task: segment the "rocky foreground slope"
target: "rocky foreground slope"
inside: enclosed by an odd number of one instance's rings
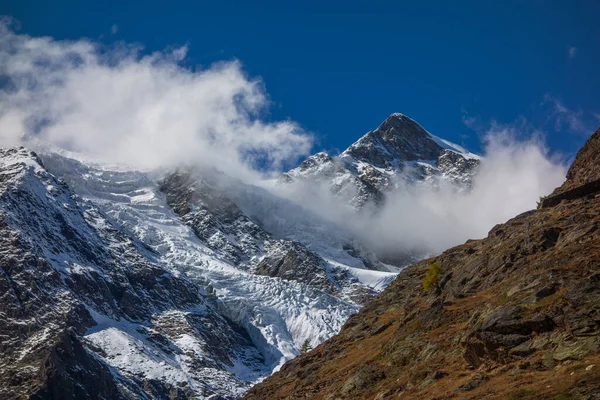
[[[348,320],[340,333],[314,350],[287,363],[280,371],[252,389],[245,398],[250,399],[473,399],[600,399],[600,199],[600,164],[600,129],[590,139],[578,155],[570,170],[565,184],[542,202],[540,209],[524,213],[492,229],[487,238],[468,242],[405,269],[383,293]]]

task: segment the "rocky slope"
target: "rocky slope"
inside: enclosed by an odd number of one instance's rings
[[[461,147],[429,133],[415,121],[404,115],[397,113],[390,115],[377,129],[366,134],[337,157],[333,157],[323,151],[308,158],[298,167],[282,175],[280,181],[285,184],[308,181],[312,184],[318,183],[327,187],[344,201],[348,201],[356,208],[361,208],[370,203],[378,203],[384,200],[386,192],[407,182],[427,182],[434,186],[442,182],[447,182],[463,190],[469,187],[479,164],[480,158]]]
[[[600,174],[600,129],[590,139],[578,155],[563,186],[546,199],[539,210],[527,212],[493,228],[486,239],[470,241],[405,269],[383,293],[348,320],[339,334],[310,352],[289,362],[278,372],[252,389],[245,398],[250,399],[460,399],[600,399],[600,199],[600,189],[595,184]]]

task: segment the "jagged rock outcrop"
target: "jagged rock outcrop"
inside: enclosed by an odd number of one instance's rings
[[[552,194],[557,194],[564,191],[585,185],[600,179],[600,157],[597,156],[600,154],[600,129],[595,132],[578,153],[575,160],[567,173],[567,179],[564,184]]]
[[[160,190],[165,193],[169,206],[181,217],[183,221],[193,229],[194,233],[212,249],[221,252],[231,262],[239,267],[249,268],[251,263],[262,254],[262,248],[265,241],[269,240],[269,235],[257,223],[246,216],[233,201],[191,171],[170,173],[161,183]]]
[[[362,304],[374,296],[377,292],[369,287],[361,284],[358,279],[346,271],[328,263],[321,257],[299,242],[275,238],[256,221],[244,214],[234,201],[227,196],[214,178],[211,181],[193,169],[170,173],[161,181],[160,189],[166,196],[167,203],[208,247],[222,255],[238,268],[247,270],[258,275],[274,277],[305,283],[316,289]],[[375,269],[377,262],[370,263],[368,258],[351,249],[340,249],[347,252],[348,256],[357,258],[365,265]]]
[[[405,269],[384,292],[349,319],[339,334],[310,352],[287,363],[280,371],[251,389],[245,398],[250,399],[443,399],[447,398],[466,399],[599,399],[600,394],[600,197],[597,192],[584,191],[577,196],[577,190],[595,181],[600,174],[600,135],[597,131],[579,153],[564,184],[554,195],[569,192],[573,194],[538,210],[526,212],[492,229],[486,239],[469,241],[434,258],[422,261]]]
[[[597,138],[600,134],[600,129],[594,133],[592,137],[578,153],[577,157],[567,174],[567,179],[563,185],[555,190],[550,196],[542,199],[541,203],[541,207],[550,207],[555,205],[564,200],[570,200],[587,196],[593,196],[600,192],[600,161],[598,157],[600,150],[600,142]]]
[[[256,274],[263,275],[285,279],[302,281],[327,292],[332,293],[336,292],[333,282],[328,279],[326,271],[327,267],[325,261],[298,243],[287,241],[277,241],[273,243],[269,243],[269,248],[265,249],[267,254],[256,266]]]

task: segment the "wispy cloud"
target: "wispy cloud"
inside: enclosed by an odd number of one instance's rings
[[[204,163],[239,177],[259,174],[258,170],[276,170],[310,151],[313,138],[292,121],[263,121],[260,116],[270,103],[261,79],[248,77],[237,60],[217,63],[204,70],[187,68],[180,62],[185,58],[187,47],[144,55],[139,45],[122,44],[108,49],[90,40],[59,41],[49,37],[32,37],[16,33],[7,19],[0,22],[0,68],[6,82],[0,90],[0,144],[30,144],[41,141],[100,161],[127,163],[143,169],[185,163]]]
[[[570,59],[574,59],[576,55],[577,51],[577,47],[571,46],[568,50],[568,55]]]
[[[580,109],[579,110],[575,110],[568,107],[558,98],[549,94],[546,94],[542,102],[542,106],[549,107],[548,112],[548,118],[554,125],[554,129],[557,131],[566,130],[572,133],[590,135],[595,129],[595,127],[591,120],[591,116]]]
[[[470,116],[466,109],[464,108],[465,107],[461,108],[461,114],[462,114],[461,118],[464,125],[468,128],[472,130],[476,130],[477,129],[478,121],[477,117]]]
[[[117,33],[119,29],[118,25],[114,24],[111,27],[111,34],[113,35]]]

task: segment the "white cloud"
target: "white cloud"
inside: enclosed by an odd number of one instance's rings
[[[117,33],[119,29],[118,25],[117,24],[113,24],[111,27],[111,34],[113,35]]]
[[[524,140],[518,139],[520,133],[513,127],[493,124],[484,138],[485,148],[480,170],[474,180],[472,190],[461,194],[455,192],[454,188],[442,185],[437,191],[421,186],[405,187],[393,194],[383,211],[372,221],[375,225],[371,231],[381,235],[380,242],[392,249],[397,246],[417,247],[423,243],[431,251],[438,252],[469,239],[484,237],[492,226],[503,222],[520,213],[534,208],[539,197],[548,194],[564,180],[566,168],[563,164],[549,157],[547,151],[540,140],[535,138]],[[398,238],[399,244],[389,238]]]
[[[361,215],[346,207],[340,206],[340,200],[331,195],[327,185],[317,188],[302,185],[286,194],[304,206],[354,233],[362,242],[381,253],[394,253],[417,250],[434,254],[470,239],[483,238],[493,226],[521,213],[534,208],[539,197],[551,193],[553,189],[562,183],[566,174],[566,167],[563,162],[550,156],[543,143],[542,133],[527,131],[527,139],[523,139],[523,121],[519,120],[514,125],[504,126],[493,122],[483,136],[484,152],[480,170],[474,179],[472,190],[458,194],[456,187],[440,182],[438,189],[427,185],[404,185],[387,196],[383,208],[377,207],[375,212]]]
[[[576,47],[572,46],[568,48],[568,55],[570,59],[574,59],[576,55],[577,49]]]
[[[44,142],[82,154],[86,157],[106,162],[127,163],[140,168],[151,168],[186,163],[199,163],[216,167],[235,176],[257,175],[257,170],[274,169],[309,152],[313,139],[292,121],[266,122],[259,117],[269,103],[262,81],[247,77],[238,61],[219,62],[203,70],[186,68],[179,63],[185,58],[187,47],[144,55],[139,46],[122,44],[108,49],[88,40],[58,41],[48,37],[33,37],[15,33],[6,19],[0,22],[0,74],[6,83],[0,94],[0,143],[6,144]]]
[[[151,168],[188,163],[196,163],[217,168],[235,177],[247,180],[256,179],[266,170],[276,170],[310,151],[313,138],[291,121],[266,122],[259,117],[269,104],[262,81],[247,77],[237,61],[217,63],[202,71],[182,66],[187,47],[144,55],[138,46],[124,45],[107,49],[89,40],[66,41],[16,34],[5,19],[0,25],[0,144],[40,146],[40,142],[77,152],[80,156],[104,162],[127,163],[140,168]],[[297,192],[293,200],[349,229],[366,242],[385,250],[425,246],[434,253],[470,238],[481,237],[495,224],[535,206],[535,201],[561,183],[565,173],[564,165],[552,161],[539,141],[518,141],[515,128],[493,125],[487,135],[486,154],[481,171],[468,194],[458,195],[451,189],[443,186],[437,191],[419,187],[407,187],[392,194],[384,208],[374,215],[356,215],[326,193]],[[557,106],[560,115],[567,113]]]

